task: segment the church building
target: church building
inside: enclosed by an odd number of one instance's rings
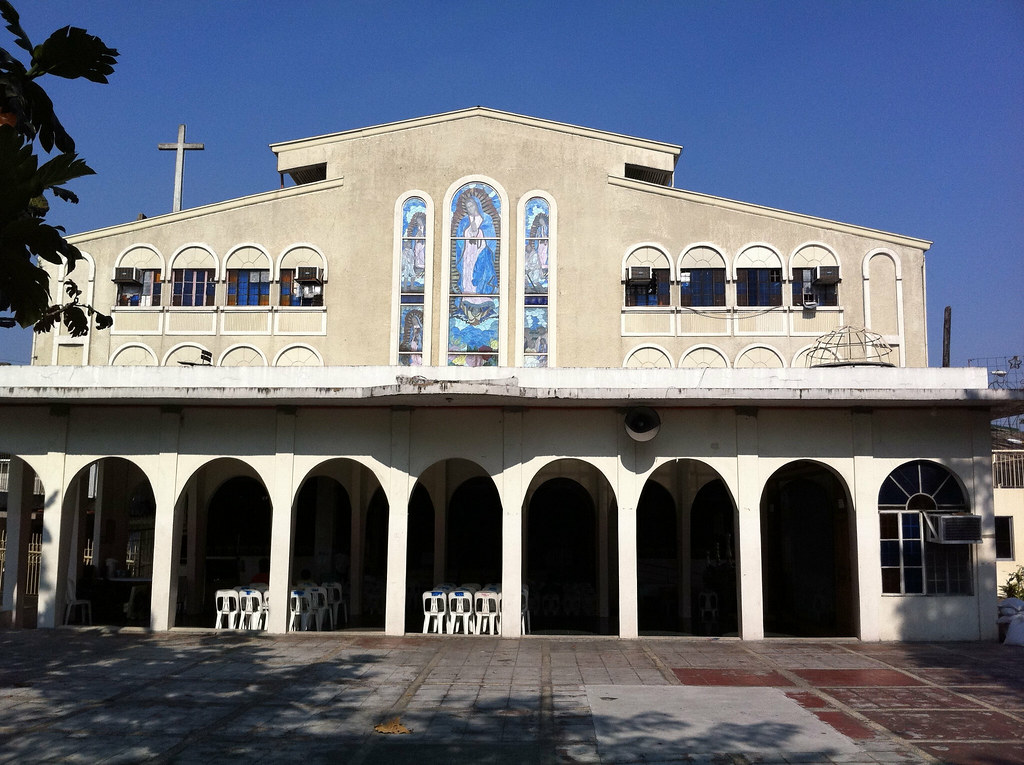
[[[94,622],[125,624],[131,590],[145,583],[148,598],[135,622],[157,630],[214,625],[214,592],[267,576],[270,632],[289,630],[289,590],[299,580],[342,582],[351,626],[397,635],[423,630],[422,593],[443,582],[501,585],[501,635],[525,632],[620,635],[847,636],[870,640],[994,640],[996,589],[990,419],[1023,408],[1019,392],[988,390],[985,370],[927,368],[925,240],[676,188],[679,146],[479,107],[272,145],[282,188],[71,236],[85,258],[71,275],[91,305],[112,307],[113,327],[79,339],[59,330],[35,337],[32,366],[0,368],[0,452],[10,454],[2,609],[7,623],[56,627],[75,598],[91,600]],[[39,533],[38,596],[30,597],[30,542]],[[68,274],[52,273],[53,295]]]

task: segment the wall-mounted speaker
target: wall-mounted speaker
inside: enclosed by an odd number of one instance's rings
[[[643,442],[653,439],[659,431],[661,423],[659,415],[654,409],[647,407],[636,407],[629,410],[625,415],[624,424],[627,433],[634,441]]]

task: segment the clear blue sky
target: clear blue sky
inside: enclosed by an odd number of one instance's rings
[[[1020,0],[956,2],[682,2],[365,2],[179,2],[15,0],[25,28],[36,44],[64,24],[84,27],[121,52],[110,85],[53,80],[47,85],[60,116],[98,176],[73,183],[81,204],[54,203],[51,219],[74,233],[171,210],[174,154],[156,150],[157,143],[175,141],[178,123],[188,124],[188,139],[207,146],[187,156],[184,206],[192,207],[278,187],[271,143],[480,105],[683,145],[675,185],[688,189],[933,240],[927,259],[930,359],[940,364],[943,307],[953,306],[952,363],[1024,352],[1024,7]],[[24,363],[30,354],[24,333],[0,329],[0,360]],[[12,48],[7,30],[0,29],[1,47]]]

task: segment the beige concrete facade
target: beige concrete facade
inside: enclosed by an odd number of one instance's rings
[[[678,146],[477,108],[271,146],[279,167],[297,186],[74,236],[88,260],[72,274],[94,306],[128,302],[126,268],[160,276],[161,301],[114,307],[114,329],[77,340],[59,332],[36,337],[33,367],[0,369],[0,451],[12,454],[7,537],[16,550],[31,523],[41,523],[43,545],[37,618],[43,628],[61,624],[65,599],[83,578],[83,552],[127,566],[122,550],[141,537],[152,550],[142,577],[152,582],[149,627],[166,629],[208,618],[214,587],[247,581],[263,556],[270,561],[270,631],[288,629],[288,589],[302,571],[343,581],[354,622],[394,634],[420,630],[419,597],[442,581],[500,583],[505,594],[529,586],[534,627],[555,632],[726,634],[755,640],[772,634],[847,635],[867,640],[994,638],[995,555],[989,426],[994,410],[1021,408],[1015,393],[988,390],[982,371],[926,369],[924,241],[673,188]],[[893,367],[806,368],[816,338],[846,324],[868,327],[893,349]],[[921,524],[944,512],[980,517],[979,539],[963,546],[932,542]],[[656,410],[661,426],[651,441],[630,437],[623,420],[641,405]],[[304,268],[319,269],[308,305],[280,304]],[[3,607],[17,623],[24,554],[5,579]],[[185,273],[203,275],[201,305],[172,305]],[[504,597],[502,635],[521,634],[520,598]],[[253,305],[231,305],[243,271],[257,275]],[[705,302],[683,295],[714,270],[719,298]],[[420,309],[421,337],[410,347],[401,322],[409,305]],[[543,291],[529,284],[540,241],[544,251]],[[460,350],[461,333],[486,332],[491,344]],[[812,282],[819,267],[832,270],[831,292]],[[46,489],[40,499],[26,496],[31,471]],[[417,265],[422,290],[406,289],[409,264]],[[667,275],[643,282],[643,268]],[[412,208],[424,225],[409,226]]]

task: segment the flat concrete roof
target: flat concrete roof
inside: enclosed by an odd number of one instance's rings
[[[995,417],[1024,412],[1024,391],[988,389],[986,370],[979,368],[899,368],[864,366],[803,369],[791,368],[765,369],[482,368],[369,366],[335,367],[127,367],[15,366],[0,368],[0,396],[5,404],[71,404],[228,406],[232,405],[445,406],[633,406],[647,402],[673,406],[930,407],[972,407],[992,409]]]

